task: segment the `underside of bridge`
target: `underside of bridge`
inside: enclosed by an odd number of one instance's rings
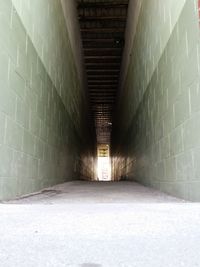
[[[200,201],[200,94],[199,85],[200,81],[199,0],[171,0],[167,1],[153,0],[33,0],[0,0],[0,6],[0,200],[11,199],[41,190],[46,187],[73,180],[81,179],[93,181],[98,180],[99,158],[109,158],[102,170],[102,177],[111,169],[110,180],[115,181],[123,179],[133,180],[145,185],[184,199]]]

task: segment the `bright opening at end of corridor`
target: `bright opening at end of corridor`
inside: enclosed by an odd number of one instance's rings
[[[110,150],[109,145],[99,145],[98,148],[97,155],[98,153],[97,171],[97,180],[100,181],[111,181],[111,165],[110,154]]]

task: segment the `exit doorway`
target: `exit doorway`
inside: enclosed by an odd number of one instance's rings
[[[110,150],[109,145],[99,145],[97,151],[98,156],[97,171],[97,180],[100,181],[111,181],[111,165],[110,154]]]

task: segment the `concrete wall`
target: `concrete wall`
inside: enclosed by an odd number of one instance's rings
[[[75,1],[73,0],[61,0],[62,8],[63,6],[64,15],[66,22],[68,30],[69,36],[69,38],[71,42],[71,46],[76,66],[77,70],[79,76],[81,81],[84,81],[84,85],[85,87],[87,83],[86,79],[85,68],[84,64],[83,55],[82,42],[80,32],[80,26],[77,15],[77,6]]]
[[[84,84],[81,70],[77,71],[78,58],[74,58],[75,51],[70,47],[74,40],[70,39],[62,5],[60,0],[0,0],[0,7],[0,199],[7,199],[26,194],[54,184],[79,177],[82,159],[81,155],[90,138],[88,133],[86,121],[87,113],[87,107]],[[82,53],[77,50],[78,55]]]
[[[153,0],[139,1],[142,6],[138,9],[137,20],[131,25],[131,12],[129,13],[128,34],[133,31],[132,47],[127,61],[127,50],[124,54],[124,67],[121,75],[122,79],[118,110],[114,126],[113,143],[113,165],[115,178],[125,176],[173,195],[192,200],[200,200],[200,83],[200,55],[198,5],[198,0],[171,0],[167,1]],[[131,8],[138,2],[134,0]]]

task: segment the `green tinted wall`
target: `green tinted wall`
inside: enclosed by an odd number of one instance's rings
[[[136,29],[128,61],[127,73],[121,73],[123,78],[118,107],[118,117],[114,126],[117,134],[113,135],[113,165],[115,177],[126,176],[146,185],[151,186],[176,196],[192,200],[200,200],[200,92],[200,84],[199,54],[200,50],[199,39],[199,24],[197,0],[175,1],[177,0],[164,1],[156,0],[152,1],[142,0],[136,25],[128,26]]]
[[[51,185],[73,179],[78,178],[80,174],[81,154],[89,138],[86,123],[87,110],[84,89],[81,85],[82,82],[78,76],[68,34],[67,28],[60,0],[46,0],[22,1],[0,0],[0,199],[6,199],[30,193]]]

